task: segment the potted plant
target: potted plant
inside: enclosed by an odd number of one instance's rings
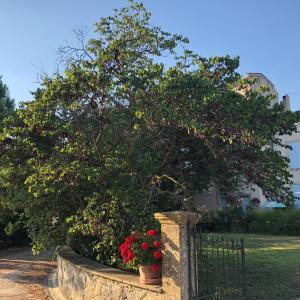
[[[130,267],[139,269],[140,278],[140,282],[144,284],[161,284],[161,270],[162,244],[157,230],[151,229],[144,233],[135,232],[130,235],[126,237],[124,243],[120,247],[120,252],[124,263]]]

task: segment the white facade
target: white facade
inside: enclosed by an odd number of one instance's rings
[[[282,137],[282,139],[283,143],[292,146],[293,150],[282,148],[280,150],[282,154],[290,159],[289,169],[291,174],[293,175],[293,184],[292,189],[295,195],[299,197],[300,197],[300,123],[298,123],[297,126],[297,132],[291,135],[286,135]],[[300,200],[297,200],[295,204],[297,208],[300,208]]]
[[[290,159],[290,163],[289,170],[293,177],[293,183],[292,190],[294,191],[295,195],[300,197],[300,122],[297,125],[297,132],[290,135],[286,135],[281,137],[282,142],[293,147],[293,150],[285,149],[287,148],[278,147],[278,149],[282,154]],[[251,78],[256,77],[258,80],[256,85],[251,87],[257,89],[261,84],[268,86],[272,94],[276,95],[271,105],[278,103],[278,93],[273,83],[265,76],[261,73],[249,73],[245,76]],[[249,187],[248,191],[251,198],[257,198],[261,200],[260,207],[262,208],[266,208],[267,200],[263,194],[261,189],[256,186],[253,186],[254,192]],[[290,110],[290,100],[288,95],[283,96],[283,103],[286,109],[286,110]],[[296,207],[300,208],[300,200],[296,200]]]
[[[300,123],[297,123],[297,132],[290,135],[282,136],[281,138],[283,143],[293,146],[293,150],[282,148],[277,149],[282,152],[282,154],[290,159],[290,171],[293,176],[293,184],[292,188],[296,196],[300,196]],[[251,185],[251,186],[246,187],[238,193],[234,194],[239,197],[244,208],[250,205],[250,201],[254,198],[258,198],[260,202],[259,208],[265,208],[268,201],[259,187]],[[226,205],[226,201],[218,191],[217,188],[212,191],[196,195],[196,198],[200,204],[206,206],[209,211],[217,206],[223,207]],[[274,99],[272,100],[271,105],[279,102],[278,97],[278,93],[274,85],[266,76],[261,73],[247,73],[245,77],[251,79],[256,78],[257,82],[250,87],[253,89],[257,89],[260,85],[268,86],[270,91],[266,94],[274,94]],[[283,103],[288,111],[290,108],[289,97],[284,95]],[[300,208],[300,199],[296,201],[296,207]]]
[[[244,77],[244,78],[248,79],[256,79],[256,83],[250,86],[249,89],[253,90],[257,90],[259,87],[263,86],[267,86],[269,89],[269,91],[262,94],[265,96],[270,95],[270,94],[275,96],[274,97],[272,100],[270,105],[273,106],[274,104],[279,102],[278,95],[278,93],[274,85],[264,74],[260,73],[247,73]]]

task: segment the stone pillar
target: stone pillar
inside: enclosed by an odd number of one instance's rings
[[[172,300],[189,300],[189,268],[190,268],[188,255],[189,251],[188,246],[188,222],[193,226],[199,221],[199,215],[191,212],[183,211],[175,211],[171,212],[157,213],[153,216],[161,223],[161,229],[162,241],[164,245],[162,260],[162,287],[167,299]]]

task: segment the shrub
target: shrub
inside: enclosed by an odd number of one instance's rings
[[[202,223],[199,227],[204,231],[215,232],[224,232],[229,231],[248,232],[248,226],[249,222],[251,222],[253,218],[253,214],[255,210],[253,207],[249,207],[247,210],[243,210],[242,205],[230,205],[226,207],[218,209],[205,215],[202,219]]]
[[[269,211],[261,211],[254,213],[252,220],[249,223],[249,233],[263,233],[277,235],[300,235],[300,211],[296,210],[287,209],[283,210],[274,209]]]

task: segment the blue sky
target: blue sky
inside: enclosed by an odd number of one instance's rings
[[[299,71],[300,61],[300,1],[296,0],[197,0],[144,0],[144,4],[152,13],[152,23],[161,25],[164,30],[185,35],[189,38],[191,43],[190,48],[205,57],[217,55],[239,55],[241,60],[239,71],[243,74],[247,72],[262,72],[274,83],[281,96],[286,93],[290,94],[293,110],[300,109],[300,75]],[[1,4],[0,17],[0,35],[1,39],[0,56],[0,72],[3,76],[3,81],[9,86],[11,95],[17,102],[31,99],[30,91],[34,90],[38,87],[37,80],[37,74],[42,70],[50,74],[54,73],[56,67],[57,49],[68,41],[72,43],[72,29],[86,26],[92,31],[93,25],[100,17],[112,14],[112,9],[124,6],[128,3],[124,0],[47,0],[2,0]]]

